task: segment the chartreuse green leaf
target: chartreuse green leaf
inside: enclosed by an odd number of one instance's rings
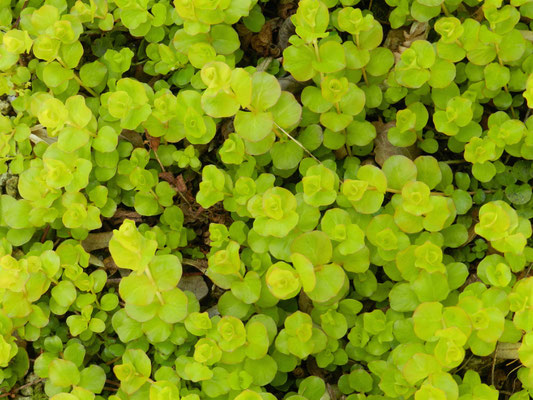
[[[77,385],[80,380],[80,373],[77,367],[72,361],[59,359],[55,359],[50,363],[49,368],[49,378],[52,383],[56,386],[61,387],[67,387],[73,385]]]
[[[307,257],[301,254],[296,252],[292,252],[291,256],[291,260],[294,268],[298,274],[300,280],[304,291],[309,292],[315,288],[316,284],[316,277],[313,264]]]
[[[135,223],[131,220],[125,220],[119,229],[113,232],[113,236],[109,244],[109,248],[115,262],[119,267],[129,269],[136,271],[140,271],[144,269],[152,259],[156,250],[157,242],[146,238],[137,230]]]
[[[297,204],[296,199],[292,193],[286,189],[278,187],[274,187],[265,191],[262,196],[254,196],[249,202],[249,207],[257,207],[257,210],[253,210],[252,215],[257,215],[253,225],[254,230],[259,234],[263,236],[272,236],[281,238],[287,236],[291,230],[295,227],[298,222],[299,217],[296,211]]]
[[[224,351],[230,352],[244,345],[246,340],[246,331],[244,326],[242,322],[238,319],[234,317],[229,316],[225,316],[217,323],[217,331],[220,336],[218,343],[219,347]]]
[[[335,300],[339,296],[343,295],[349,285],[347,276],[342,267],[333,263],[324,265],[316,270],[316,278],[317,282],[313,290],[307,293],[310,299],[318,303],[326,303]]]
[[[324,3],[319,0],[305,0],[298,8],[297,12],[292,19],[294,24],[296,27],[296,33],[308,43],[320,37],[325,36],[325,31],[328,25],[329,19],[329,15],[327,7]]]
[[[207,208],[224,199],[224,189],[231,182],[228,176],[223,172],[213,165],[207,165],[202,171],[202,175],[203,179],[200,185],[200,190],[197,195],[197,200],[203,207]]]
[[[116,365],[113,370],[114,373],[121,383],[121,387],[123,391],[130,394],[134,393],[148,380],[151,373],[151,365],[150,360],[143,350],[137,349],[129,349],[124,354],[122,358],[122,364]]]
[[[44,397],[55,400],[128,399],[171,400],[273,400],[281,394],[286,400],[363,399],[465,400],[498,398],[500,385],[488,386],[486,371],[474,372],[472,360],[510,352],[522,365],[515,374],[522,387],[510,398],[525,400],[533,390],[533,291],[531,238],[533,158],[533,88],[530,22],[533,8],[528,0],[496,1],[391,0],[374,5],[354,0],[304,0],[297,2],[181,0],[156,2],[144,0],[29,2],[0,0],[0,383],[2,393],[41,396],[31,374],[44,379]]]
[[[364,165],[358,169],[356,180],[348,179],[343,182],[342,189],[342,193],[358,212],[366,214],[371,214],[377,211],[382,204],[387,187],[387,178],[383,171],[376,167],[368,165]]]
[[[272,265],[268,270],[265,278],[269,290],[274,296],[280,299],[285,300],[295,296],[300,292],[301,286],[300,281],[296,272],[289,264],[283,262],[279,262]]]
[[[260,322],[249,322],[246,326],[247,337],[247,341],[246,356],[251,359],[258,360],[262,358],[266,355],[270,343],[270,339],[268,335],[268,331],[264,324]]]
[[[428,303],[423,303],[417,307],[413,315],[414,329],[415,334],[422,340],[430,340],[442,326],[442,304],[435,302],[426,302]]]
[[[302,181],[304,192],[304,201],[310,205],[315,206],[319,206],[332,204],[336,197],[336,190],[338,187],[338,178],[334,172],[321,164],[313,166],[308,169],[305,176],[303,177]]]

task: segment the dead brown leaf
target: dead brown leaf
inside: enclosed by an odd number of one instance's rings
[[[228,138],[230,134],[234,132],[234,129],[233,118],[224,119],[220,126],[220,133],[225,141]]]
[[[324,379],[326,375],[327,371],[326,371],[318,366],[315,358],[313,357],[308,357],[306,361],[306,366],[307,370],[310,375],[316,376],[322,379]]]
[[[236,29],[241,43],[241,48],[244,50],[249,48],[253,34],[253,32],[248,29],[244,24],[240,23],[236,25]]]
[[[404,32],[405,39],[403,43],[403,47],[409,47],[414,41],[419,40],[426,40],[428,35],[428,28],[429,26],[427,22],[414,22],[411,26],[408,32]]]
[[[181,174],[176,176],[170,172],[167,171],[159,173],[159,177],[169,183],[172,187],[189,206],[195,203],[195,198],[191,191],[189,190],[185,181]]]
[[[81,244],[85,251],[89,253],[93,251],[107,248],[109,246],[109,242],[114,232],[99,232],[97,233],[92,233],[88,234],[87,238],[81,242]]]
[[[472,18],[477,21],[480,22],[482,22],[485,18],[484,14],[483,7],[479,6],[476,11],[472,14]]]
[[[334,384],[327,383],[326,385],[327,391],[329,395],[330,400],[344,400],[346,397],[340,391],[337,385],[332,385]]]
[[[205,259],[195,259],[183,258],[182,260],[182,264],[192,266],[196,268],[197,270],[203,274],[207,271],[208,265],[207,260]]]
[[[298,2],[293,0],[281,0],[278,6],[278,14],[282,19],[286,19],[288,18],[295,13],[296,13],[298,6]]]
[[[187,186],[185,182],[182,174],[176,176],[175,181],[177,189],[181,192],[187,192],[188,190]]]
[[[132,143],[135,148],[142,147],[144,147],[144,144],[142,136],[137,132],[132,130],[127,130],[125,129],[121,131],[120,137]]]
[[[460,247],[463,247],[467,245],[474,240],[477,236],[476,232],[475,231],[475,224],[471,224],[467,232],[468,232],[468,236],[466,242]]]
[[[381,166],[390,157],[394,155],[402,155],[412,160],[413,160],[420,154],[420,150],[415,144],[408,147],[399,147],[392,145],[388,139],[388,130],[396,125],[394,120],[385,124],[380,121],[373,122],[376,129],[377,136],[376,134],[374,153],[375,153],[375,161]]]
[[[151,149],[156,153],[159,147],[161,139],[159,137],[155,137],[151,136],[145,129],[145,134],[149,145]]]
[[[118,269],[118,267],[111,256],[109,256],[103,260],[104,268],[109,272],[108,275],[109,276],[113,275]]]
[[[290,74],[289,76],[278,79],[278,80],[280,84],[281,90],[290,92],[294,94],[298,94],[305,86],[306,85],[302,82],[296,81]]]
[[[138,213],[136,211],[121,209],[117,209],[114,214],[110,219],[113,224],[120,225],[125,219],[129,219],[134,221],[135,222],[141,222],[142,220],[142,216]]]
[[[251,46],[260,56],[267,57],[271,55],[271,50],[273,39],[273,28],[276,21],[274,20],[270,20],[264,24],[260,32],[252,36],[251,42]]]
[[[286,18],[281,24],[278,33],[278,38],[277,42],[278,48],[282,51],[288,47],[290,37],[295,34],[295,27],[290,18]]]
[[[390,30],[384,42],[384,47],[389,48],[394,54],[396,62],[398,62],[403,52],[410,47],[413,42],[417,40],[426,40],[428,35],[428,24],[425,22],[414,22],[407,30],[407,27]]]
[[[298,297],[298,302],[299,310],[303,311],[305,313],[311,313],[313,306],[311,299],[306,295],[304,291],[301,291]]]

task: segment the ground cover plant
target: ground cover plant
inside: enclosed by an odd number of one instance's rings
[[[0,398],[71,400],[109,399],[320,400],[406,399],[425,400],[527,400],[533,393],[533,250],[531,246],[533,130],[532,0],[278,0],[0,0]]]

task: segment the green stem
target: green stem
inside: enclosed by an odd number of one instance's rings
[[[312,42],[316,57],[318,62],[321,62],[321,59],[318,46],[318,43],[316,39],[315,38]],[[321,72],[320,71],[321,83],[324,78],[324,74]]]
[[[98,97],[98,94],[92,89],[84,85],[80,78],[79,78],[75,72],[73,72],[74,79],[76,80],[78,84],[82,87],[89,93],[94,97]]]
[[[366,67],[362,67],[362,70],[361,68],[363,78],[366,85],[369,86],[369,84],[366,73],[365,68]]]
[[[150,281],[154,286],[156,289],[156,295],[161,305],[164,305],[165,303],[164,299],[163,299],[161,294],[157,288],[156,282],[155,281],[149,269],[149,267],[146,267],[144,271],[144,272]]]
[[[153,189],[149,189],[149,193],[153,195],[151,196],[155,196],[153,197],[158,201],[159,199],[157,195]]]
[[[98,94],[92,89],[86,86],[85,85],[76,73],[77,72],[73,71],[73,76],[77,83],[89,93],[94,97],[98,97]],[[61,58],[57,58],[57,59],[62,66],[67,69],[70,69],[64,62]]]

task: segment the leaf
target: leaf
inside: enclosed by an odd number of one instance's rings
[[[401,190],[407,182],[416,180],[417,170],[415,163],[408,158],[402,155],[393,155],[386,160],[383,164],[383,171],[387,179],[388,186],[393,189]]]
[[[316,284],[313,290],[307,293],[307,294],[314,302],[325,303],[335,298],[347,290],[348,284],[348,280],[345,272],[338,264],[326,264],[316,271]]]
[[[301,160],[304,154],[302,148],[292,141],[287,141],[285,142],[275,142],[271,149],[270,153],[274,167],[280,169],[284,169],[289,170],[297,167]]]
[[[291,244],[291,253],[299,253],[304,256],[315,266],[326,264],[331,260],[332,254],[332,245],[330,239],[324,232],[316,231],[305,233],[297,237]]]
[[[70,361],[66,360],[59,359],[55,359],[50,363],[49,370],[49,378],[52,383],[56,386],[63,387],[67,387],[73,385],[77,385],[80,380],[80,373],[78,369],[74,363]]]
[[[150,304],[154,299],[156,293],[156,289],[148,277],[144,274],[138,275],[132,273],[126,277],[122,278],[119,287],[119,292],[121,296],[126,302],[134,305],[145,306]]]
[[[255,72],[252,77],[252,97],[251,104],[255,109],[257,111],[265,111],[276,104],[281,95],[281,89],[278,81],[274,76],[266,72]]]
[[[339,43],[334,41],[328,41],[319,45],[319,49],[320,61],[314,61],[312,64],[313,68],[320,72],[325,73],[333,73],[342,70],[346,65],[346,59],[343,46]]]
[[[310,292],[315,288],[316,284],[316,278],[313,264],[304,256],[302,254],[293,252],[291,255],[291,260],[295,269],[297,272],[302,283],[303,288],[305,292]]]
[[[177,288],[164,292],[162,295],[164,303],[158,310],[158,315],[161,320],[167,323],[172,324],[176,323],[183,320],[187,316],[188,310],[188,306],[189,302],[188,297],[184,294],[182,290]]]
[[[250,74],[245,70],[241,68],[237,68],[232,71],[231,80],[231,86],[241,106],[245,108],[249,106],[251,101],[252,95],[252,80]]]
[[[212,44],[217,54],[229,55],[235,52],[240,46],[239,38],[237,32],[230,26],[222,24],[212,26],[210,34],[213,39]]]
[[[221,118],[234,116],[240,108],[240,105],[236,98],[227,93],[223,92],[211,92],[206,90],[203,94],[201,100],[202,108],[206,114],[214,118]]]
[[[153,278],[157,286],[160,291],[166,291],[175,288],[179,281],[182,275],[182,268],[181,263],[178,257],[170,254],[166,255],[156,255],[150,263],[149,267]]]
[[[280,97],[277,102],[270,110],[273,118],[276,124],[287,130],[291,129],[299,123],[301,118],[302,113],[302,109],[301,105],[297,102],[293,94],[283,91]]]
[[[112,324],[113,328],[118,335],[120,339],[123,343],[127,343],[136,339],[137,339],[143,335],[140,323],[136,321],[129,317],[123,309],[120,309],[113,315],[112,320]]]
[[[415,334],[420,338],[427,341],[433,337],[436,331],[442,327],[442,304],[437,302],[427,302],[419,305],[416,309],[413,315],[414,329]]]
[[[266,274],[265,279],[268,288],[275,297],[282,300],[286,300],[295,296],[300,292],[301,286],[300,281],[296,272],[291,265],[284,262],[278,262],[270,266]]]
[[[258,142],[267,137],[272,130],[273,124],[272,114],[269,112],[262,112],[256,113],[252,112],[238,111],[235,117],[234,124],[236,133],[242,138],[251,142]]]
[[[135,368],[136,372],[145,377],[149,377],[151,374],[151,362],[149,358],[143,350],[137,349],[129,349],[124,353],[122,358],[124,363],[128,363],[132,364]]]
[[[94,393],[100,394],[105,384],[106,376],[105,372],[100,366],[96,365],[91,365],[82,370],[80,376],[80,380],[78,385]]]
[[[74,285],[71,281],[67,280],[63,280],[57,284],[52,290],[52,298],[60,305],[64,307],[68,307],[75,301],[77,293],[76,289]]]
[[[242,281],[237,280],[231,283],[231,290],[235,297],[247,304],[252,304],[259,300],[261,289],[261,281],[258,274],[254,271],[249,271],[246,275]]]
[[[316,58],[311,48],[304,45],[296,46],[298,45],[292,45],[284,50],[283,65],[286,70],[291,73],[294,78],[299,81],[306,81],[312,79],[316,74],[315,69],[310,67]]]
[[[384,124],[378,121],[373,123],[376,129],[375,148],[375,160],[381,167],[389,157],[396,155],[402,155],[412,160],[413,160],[421,153],[416,144],[406,147],[397,147],[391,144],[388,138],[388,130],[395,125],[395,121]]]

